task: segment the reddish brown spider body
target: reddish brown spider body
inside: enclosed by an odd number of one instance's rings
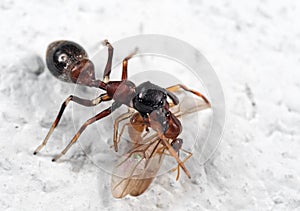
[[[99,88],[106,91],[98,97],[92,100],[83,99],[75,96],[70,96],[64,101],[58,114],[42,144],[34,151],[34,154],[38,153],[46,144],[53,131],[56,127],[60,120],[64,110],[70,101],[75,102],[84,106],[95,106],[104,101],[114,100],[111,106],[86,121],[81,127],[63,151],[52,160],[55,161],[65,154],[76,141],[87,126],[111,114],[112,112],[123,104],[131,108],[135,109],[138,113],[131,118],[133,128],[142,131],[147,128],[151,128],[156,131],[162,144],[176,160],[189,178],[191,176],[178,156],[177,153],[180,143],[175,143],[182,129],[181,123],[177,118],[169,109],[170,105],[176,105],[180,102],[172,92],[176,91],[181,88],[194,94],[202,98],[207,105],[209,105],[208,100],[200,93],[187,88],[186,86],[179,84],[165,89],[154,84],[148,81],[137,86],[132,82],[127,79],[127,69],[128,61],[135,53],[129,55],[123,61],[122,77],[120,81],[110,81],[110,77],[113,53],[113,48],[107,40],[103,42],[108,48],[108,60],[104,71],[103,80],[96,80],[95,75],[94,64],[88,58],[86,51],[79,44],[69,41],[58,41],[51,43],[48,47],[46,57],[46,61],[48,68],[53,75],[62,81],[80,84],[86,86]],[[114,146],[116,151],[118,150],[117,135],[118,131],[114,131]],[[121,118],[125,119],[130,117],[130,115],[126,115]],[[175,142],[168,142],[169,139]]]

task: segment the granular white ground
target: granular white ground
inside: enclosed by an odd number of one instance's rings
[[[30,0],[26,1],[4,0],[0,2],[0,68],[0,210],[176,210],[300,210],[300,204],[300,102],[299,98],[300,80],[300,2],[291,0],[283,1],[260,0],[244,1],[208,1],[204,0],[174,1],[85,1],[46,1]],[[47,149],[38,156],[33,156],[32,152],[44,137],[52,122],[61,103],[74,89],[74,85],[61,82],[54,78],[44,66],[44,56],[47,45],[54,40],[63,39],[75,40],[94,53],[102,40],[107,38],[113,42],[136,34],[162,34],[172,36],[190,43],[204,54],[218,75],[224,89],[227,107],[227,122],[222,141],[214,158],[205,166],[193,166],[190,170],[193,177],[190,181],[183,173],[178,183],[175,179],[175,174],[169,173],[156,179],[147,192],[137,198],[129,197],[119,200],[112,198],[110,188],[110,175],[94,166],[86,157],[78,145],[74,146],[61,162],[52,163],[50,158],[60,151],[74,133],[70,111],[66,113],[59,127],[55,132]]]

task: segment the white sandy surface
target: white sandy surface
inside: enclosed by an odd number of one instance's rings
[[[300,102],[299,98],[300,80],[300,5],[299,1],[273,1],[269,0],[237,1],[208,1],[204,0],[176,1],[85,1],[29,1],[3,0],[0,4],[0,44],[1,48],[0,77],[0,210],[199,210],[300,210]],[[46,47],[50,42],[60,39],[74,40],[86,47],[89,52],[95,52],[104,38],[113,42],[137,34],[163,34],[187,41],[203,53],[216,71],[223,86],[227,107],[227,122],[222,141],[214,158],[206,166],[190,166],[192,177],[191,181],[182,174],[179,182],[175,182],[175,174],[169,173],[157,178],[146,193],[139,197],[127,197],[119,200],[112,198],[110,190],[110,175],[97,167],[88,159],[78,145],[74,146],[61,162],[52,163],[51,158],[62,149],[74,133],[72,121],[77,122],[72,117],[70,109],[66,113],[60,125],[53,135],[48,147],[38,156],[31,155],[35,148],[41,142],[50,126],[62,101],[73,92],[75,86],[58,81],[43,66]],[[88,139],[90,132],[86,132],[81,139]],[[111,149],[105,151],[110,154]]]

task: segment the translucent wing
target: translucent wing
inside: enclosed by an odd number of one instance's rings
[[[159,170],[163,160],[165,147],[160,143],[160,139],[154,137],[144,144],[139,145],[134,148],[129,152],[123,156],[121,158],[116,166],[113,171],[112,182],[112,193],[115,198],[122,198],[128,194],[133,196],[137,196],[143,193],[149,186]]]
[[[204,101],[200,99],[196,99],[189,96],[186,96],[179,104],[171,107],[170,110],[176,117],[180,117],[193,113],[198,112],[205,109],[210,108],[210,104],[205,103]]]

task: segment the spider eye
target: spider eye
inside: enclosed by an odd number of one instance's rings
[[[67,54],[63,53],[64,54],[59,55],[58,60],[58,62],[66,62],[68,58]]]
[[[80,60],[84,57],[82,56],[84,55],[80,54],[75,57],[79,60]]]

